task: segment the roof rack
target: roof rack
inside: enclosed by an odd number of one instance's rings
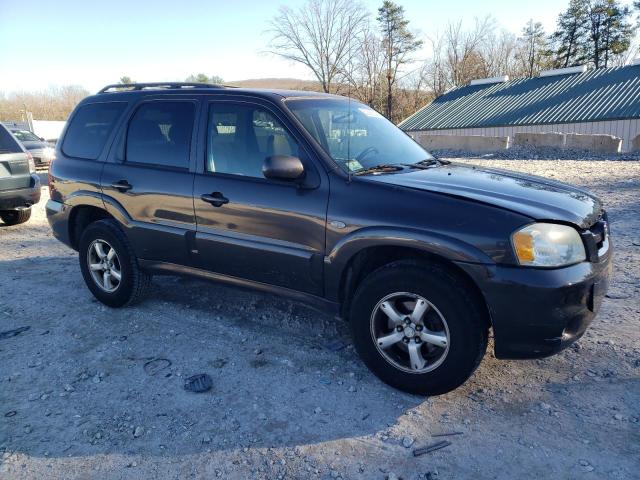
[[[105,93],[117,91],[137,91],[147,89],[171,89],[194,88],[226,88],[225,86],[214,84],[191,82],[153,82],[149,83],[138,83],[116,84],[110,84],[101,89],[98,93]]]

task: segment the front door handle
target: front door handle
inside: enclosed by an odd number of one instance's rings
[[[224,197],[222,193],[218,192],[214,192],[211,194],[205,194],[201,195],[201,199],[206,202],[209,203],[215,207],[220,207],[225,204],[229,203],[228,198]]]
[[[111,187],[121,192],[125,192],[132,189],[134,187],[125,180],[121,180],[119,181],[111,184]]]

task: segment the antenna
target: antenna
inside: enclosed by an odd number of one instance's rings
[[[351,15],[349,15],[348,20],[349,39],[348,41],[349,57],[348,61],[349,67],[348,90],[347,130],[348,135],[347,140],[347,158],[348,182],[351,183],[352,179],[352,173],[350,165],[349,165],[351,161],[350,156],[351,126],[351,84],[353,73],[352,62],[351,27]]]

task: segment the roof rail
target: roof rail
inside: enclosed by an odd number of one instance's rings
[[[225,86],[213,84],[193,82],[153,82],[149,83],[138,83],[116,84],[110,84],[101,89],[98,93],[106,93],[114,91],[137,91],[147,89],[171,89],[194,88],[226,88]]]

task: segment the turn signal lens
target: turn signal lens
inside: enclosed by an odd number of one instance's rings
[[[545,223],[534,223],[519,230],[512,235],[512,243],[514,251],[520,265],[547,267],[559,267],[573,264],[586,260],[586,254],[582,240],[578,232],[575,228],[565,225]]]
[[[529,233],[521,232],[516,232],[513,236],[513,242],[517,257],[521,263],[528,262],[533,262],[535,258],[533,242],[533,237]]]

